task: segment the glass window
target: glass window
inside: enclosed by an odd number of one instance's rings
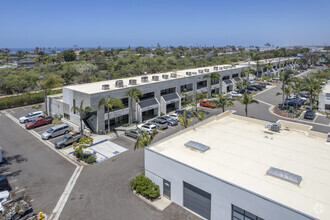
[[[234,205],[232,205],[232,220],[265,220],[253,214],[238,207]]]

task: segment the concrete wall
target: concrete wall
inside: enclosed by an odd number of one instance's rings
[[[271,220],[277,220],[281,219],[290,220],[308,220],[313,219],[293,210],[245,190],[229,183],[221,180],[173,160],[153,151],[149,148],[145,148],[145,173],[147,177],[160,186],[161,195],[163,192],[163,178],[171,182],[171,200],[177,204],[183,207],[183,181],[184,181],[211,194],[211,219],[231,219],[231,206],[232,204],[252,213],[264,219]]]

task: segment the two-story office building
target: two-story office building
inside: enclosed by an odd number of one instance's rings
[[[325,113],[325,111],[330,112],[330,84],[328,84],[330,83],[326,84],[323,88],[321,93],[319,93],[319,101],[318,108],[320,111],[324,111]],[[330,82],[329,80],[328,82]]]
[[[250,68],[256,68],[256,63],[252,62],[232,65],[222,65],[183,70],[175,72],[159,73],[114,80],[69,86],[63,87],[63,94],[59,96],[53,96],[48,98],[48,107],[50,115],[59,114],[65,117],[62,119],[76,128],[79,128],[80,121],[78,113],[70,111],[73,106],[79,106],[83,100],[83,106],[90,106],[94,110],[85,115],[83,119],[85,125],[94,132],[104,131],[107,127],[108,119],[108,115],[105,108],[98,108],[98,104],[101,99],[110,97],[121,99],[124,105],[124,109],[116,109],[110,115],[110,127],[115,127],[129,122],[129,115],[132,115],[132,121],[144,121],[155,116],[168,113],[176,109],[181,109],[181,100],[184,95],[188,93],[207,93],[210,97],[212,93],[226,93],[236,89],[236,83],[242,80],[241,74],[242,70]],[[130,99],[125,93],[132,88],[138,88],[142,93],[139,104],[132,100],[132,106],[130,107]],[[294,58],[278,58],[260,62],[272,63],[276,68],[289,59],[293,65]],[[211,83],[210,79],[204,77],[214,72],[220,73],[220,80]]]

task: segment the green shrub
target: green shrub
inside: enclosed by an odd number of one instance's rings
[[[30,92],[25,93],[15,96],[6,97],[0,98],[0,110],[17,107],[28,105],[30,105],[44,102],[44,93],[43,91],[39,91],[41,92],[29,93]],[[52,90],[48,91],[48,95],[60,94],[63,91],[60,89],[56,90]]]
[[[270,79],[270,77],[265,75],[263,75],[262,77],[261,75],[261,80],[265,81],[269,81]]]
[[[151,181],[149,178],[145,177],[145,174],[143,173],[130,182],[131,187],[139,194],[148,199],[153,200],[159,197],[160,195],[160,193],[159,186]]]

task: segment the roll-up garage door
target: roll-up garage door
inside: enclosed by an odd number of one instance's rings
[[[211,194],[208,193],[196,187],[185,182],[184,181],[183,206],[202,216],[208,219],[210,219],[211,211]]]

